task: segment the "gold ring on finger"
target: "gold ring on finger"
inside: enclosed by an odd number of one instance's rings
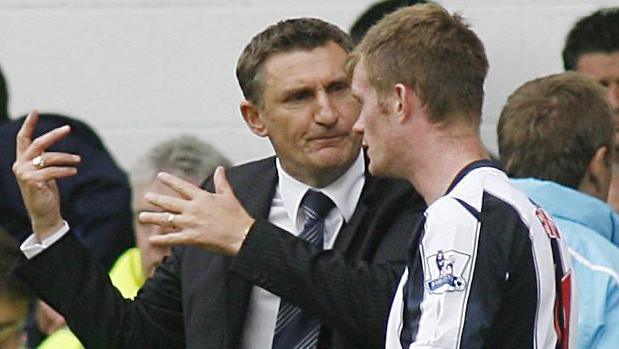
[[[46,167],[46,165],[45,161],[42,156],[43,155],[39,155],[32,159],[32,163],[35,168],[38,169],[42,169]]]
[[[166,220],[168,226],[174,226],[174,221],[176,214],[169,213]]]

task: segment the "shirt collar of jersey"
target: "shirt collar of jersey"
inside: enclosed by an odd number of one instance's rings
[[[282,198],[287,213],[292,222],[296,222],[300,204],[307,190],[312,189],[322,192],[333,201],[340,215],[342,215],[345,222],[349,221],[354,212],[362,191],[365,180],[365,160],[362,152],[360,152],[356,160],[346,172],[334,182],[323,188],[313,188],[286,173],[280,163],[279,157],[276,161],[276,165],[278,176],[278,188]]]
[[[500,163],[494,160],[484,159],[480,159],[482,160],[477,160],[472,162],[467,165],[461,170],[459,172],[451,183],[447,190],[445,194],[450,193],[459,182],[469,173],[474,170],[478,168],[485,167],[490,167],[498,169],[503,171]]]

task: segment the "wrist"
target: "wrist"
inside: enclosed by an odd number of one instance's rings
[[[234,255],[238,254],[251,229],[252,229],[256,221],[252,217],[247,223],[240,234],[236,236],[239,237],[233,242],[231,250],[233,256]]]
[[[43,241],[57,232],[64,226],[64,220],[59,216],[55,218],[47,220],[39,220],[31,222],[33,231],[39,243]]]

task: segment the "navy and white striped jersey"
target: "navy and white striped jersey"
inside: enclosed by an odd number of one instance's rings
[[[523,194],[509,183],[507,176],[490,161],[483,160],[472,163],[460,172],[445,195],[427,208],[418,241],[411,246],[408,265],[398,287],[389,316],[386,343],[386,348],[573,348],[575,343],[576,313],[570,265],[566,248],[552,220]]]

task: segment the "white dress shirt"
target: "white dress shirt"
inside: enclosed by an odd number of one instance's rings
[[[344,222],[349,221],[355,210],[361,194],[365,180],[365,166],[363,154],[361,153],[348,171],[336,181],[323,188],[312,188],[287,174],[283,169],[278,159],[276,164],[279,178],[269,215],[269,221],[296,236],[303,230],[304,218],[300,208],[301,202],[308,189],[319,190],[334,202],[335,208],[325,217],[324,248],[331,249]],[[272,345],[280,299],[279,297],[255,285],[252,290],[241,345],[242,349],[270,349]]]

